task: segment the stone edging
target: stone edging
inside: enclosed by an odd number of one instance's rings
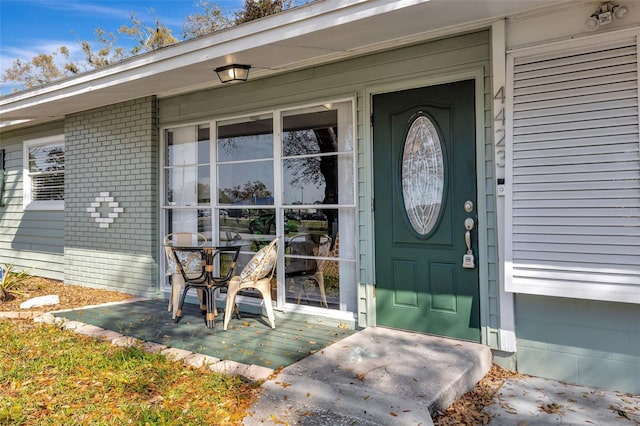
[[[44,314],[44,311],[4,311],[0,313],[0,318],[13,319],[29,319],[38,317]]]
[[[89,305],[77,308],[54,310],[56,311],[33,310],[35,311],[0,311],[0,318],[15,319],[25,319],[36,318],[43,315],[47,312],[52,313],[58,313],[91,308],[122,304],[131,303],[139,301],[147,300],[149,299],[145,298],[137,297],[115,302],[109,302],[101,304],[95,305]]]
[[[207,367],[214,372],[231,375],[238,374],[253,382],[266,380],[274,373],[273,369],[256,365],[249,365],[229,360],[221,360],[217,358],[152,342],[144,341],[133,337],[125,336],[115,331],[107,330],[97,326],[87,324],[77,321],[71,321],[61,317],[53,316],[54,312],[32,311],[24,312],[0,312],[0,318],[16,319],[23,318],[32,318],[36,322],[58,325],[65,329],[74,331],[79,334],[110,342],[117,346],[128,347],[138,345],[148,352],[153,353],[159,353],[174,361],[181,360],[187,365],[198,368]],[[141,298],[127,300],[123,302],[115,302],[99,306],[110,305],[145,300]],[[78,308],[83,309],[88,307]]]

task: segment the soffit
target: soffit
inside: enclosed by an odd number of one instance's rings
[[[187,42],[135,57],[115,65],[49,84],[43,88],[35,89],[0,98],[0,121],[5,123],[3,130],[61,118],[68,114],[150,95],[164,97],[213,87],[221,85],[212,69],[233,62],[251,65],[250,80],[412,43],[484,26],[502,17],[530,12],[553,5],[558,6],[559,0],[373,0],[365,1],[325,0]],[[9,120],[32,120],[28,123],[5,125]]]

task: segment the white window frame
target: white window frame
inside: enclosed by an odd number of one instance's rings
[[[29,150],[34,147],[61,143],[64,147],[64,134],[60,134],[52,136],[26,140],[23,143],[23,210],[64,210],[64,200],[40,200],[34,201],[32,198],[32,183],[31,174],[29,168]]]
[[[351,203],[332,205],[324,205],[325,208],[350,208],[354,210],[353,227],[356,240],[358,231],[357,190],[358,179],[357,160],[358,155],[356,130],[357,126],[356,106],[358,102],[354,96],[347,96],[328,99],[324,98],[299,104],[293,104],[282,107],[275,107],[271,109],[248,111],[232,115],[179,123],[164,126],[160,128],[161,142],[162,147],[159,162],[161,171],[166,168],[166,143],[165,134],[166,130],[208,124],[210,131],[209,137],[212,148],[210,152],[210,187],[212,191],[210,204],[190,207],[186,209],[207,209],[212,211],[212,239],[217,242],[218,234],[213,231],[219,228],[218,215],[213,213],[226,206],[218,204],[217,198],[214,193],[217,189],[217,162],[216,151],[214,146],[217,139],[217,123],[251,116],[271,114],[274,124],[273,132],[274,146],[274,205],[260,206],[267,208],[273,208],[277,219],[276,235],[284,236],[283,221],[284,210],[290,207],[282,203],[282,173],[281,169],[282,161],[282,125],[281,121],[283,113],[316,106],[345,102],[349,102],[351,106],[350,117],[352,126],[349,130],[354,145],[350,154],[352,158],[352,168],[354,175],[351,181],[353,198]],[[353,263],[355,267],[355,282],[352,289],[341,289],[341,301],[339,310],[314,307],[286,303],[280,298],[274,299],[274,308],[284,311],[292,311],[298,313],[319,315],[341,320],[353,320],[356,314],[357,304],[349,311],[342,301],[343,297],[356,299],[357,289],[357,280],[359,265],[358,242],[354,241],[354,258],[339,258],[341,262]],[[163,171],[160,175],[159,187],[162,230],[166,231],[168,210],[179,210],[174,206],[165,203],[166,189]],[[252,305],[258,305],[262,303],[260,299],[239,296],[238,301]],[[280,270],[284,269],[284,253],[277,258]],[[164,273],[160,272],[161,282],[165,282]],[[160,271],[164,271],[165,265],[161,265]],[[345,155],[349,153],[335,153],[339,155]],[[164,253],[159,257],[164,260]],[[284,281],[278,283],[284,286]]]
[[[514,142],[514,120],[513,116],[514,100],[514,59],[523,57],[565,52],[570,52],[574,49],[606,45],[634,37],[637,44],[637,57],[638,87],[640,87],[640,32],[636,29],[631,29],[611,33],[588,36],[577,39],[559,41],[507,51],[505,127],[506,141],[505,186],[505,292],[592,300],[631,303],[640,303],[640,285],[610,282],[589,283],[582,286],[571,283],[553,280],[546,282],[542,280],[538,283],[519,283],[514,280],[513,195],[513,182],[514,160],[513,156]]]

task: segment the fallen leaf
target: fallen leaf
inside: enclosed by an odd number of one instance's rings
[[[397,414],[394,412],[390,412],[390,415],[394,417],[397,417]]]
[[[539,409],[549,414],[556,413],[560,412],[561,408],[564,406],[556,403],[550,403],[552,404],[548,404],[540,406]]]
[[[484,408],[499,401],[498,395],[495,395],[508,379],[520,378],[522,375],[516,372],[506,369],[494,364],[489,371],[476,385],[473,389],[466,393],[446,409],[434,414],[433,419],[434,426],[449,426],[465,424],[468,425],[487,425],[492,417]]]
[[[623,410],[618,407],[616,407],[611,405],[610,404],[609,409],[613,411],[617,414],[618,418],[624,418],[630,420],[631,420],[626,411]]]

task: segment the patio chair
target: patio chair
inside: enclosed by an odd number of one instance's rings
[[[263,301],[271,327],[275,329],[275,318],[273,310],[271,295],[271,282],[275,269],[277,261],[278,246],[279,238],[275,238],[270,244],[262,248],[255,254],[242,271],[239,276],[234,276],[228,283],[223,329],[227,330],[228,325],[233,313],[237,310],[236,301],[236,297],[238,292],[244,289],[251,288],[256,290],[262,295]]]
[[[303,295],[307,289],[307,285],[317,285],[320,293],[320,300],[321,306],[328,308],[323,277],[319,272],[319,262],[327,262],[306,258],[292,258],[286,269],[287,273],[286,277],[289,283],[289,288],[296,292],[296,303],[300,305]],[[326,235],[317,235],[313,236],[306,234],[301,234],[292,238],[287,245],[289,255],[317,256],[319,251],[326,253],[328,252],[332,241],[330,237]]]
[[[317,270],[313,276],[313,277],[318,283],[323,300],[324,306],[328,308],[325,291],[325,277],[331,277],[339,279],[339,261],[323,259],[321,260],[317,260]],[[327,241],[324,242],[317,247],[313,249],[314,256],[329,257],[339,258],[339,234],[336,234],[336,238],[332,250],[331,247],[331,238],[327,236]]]
[[[170,276],[171,284],[171,292],[168,305],[168,311],[172,313],[172,319],[175,319],[179,304],[180,295],[185,284],[184,279],[177,267],[176,260],[172,252],[171,246],[186,246],[190,245],[199,246],[204,246],[208,240],[203,234],[186,232],[177,232],[168,234],[164,237],[163,241],[167,263],[166,275]],[[188,274],[200,274],[202,270],[202,257],[199,253],[193,252],[178,252],[177,255],[181,262],[183,270]],[[198,291],[199,301],[203,302],[202,292]],[[202,305],[200,309],[205,309]]]

